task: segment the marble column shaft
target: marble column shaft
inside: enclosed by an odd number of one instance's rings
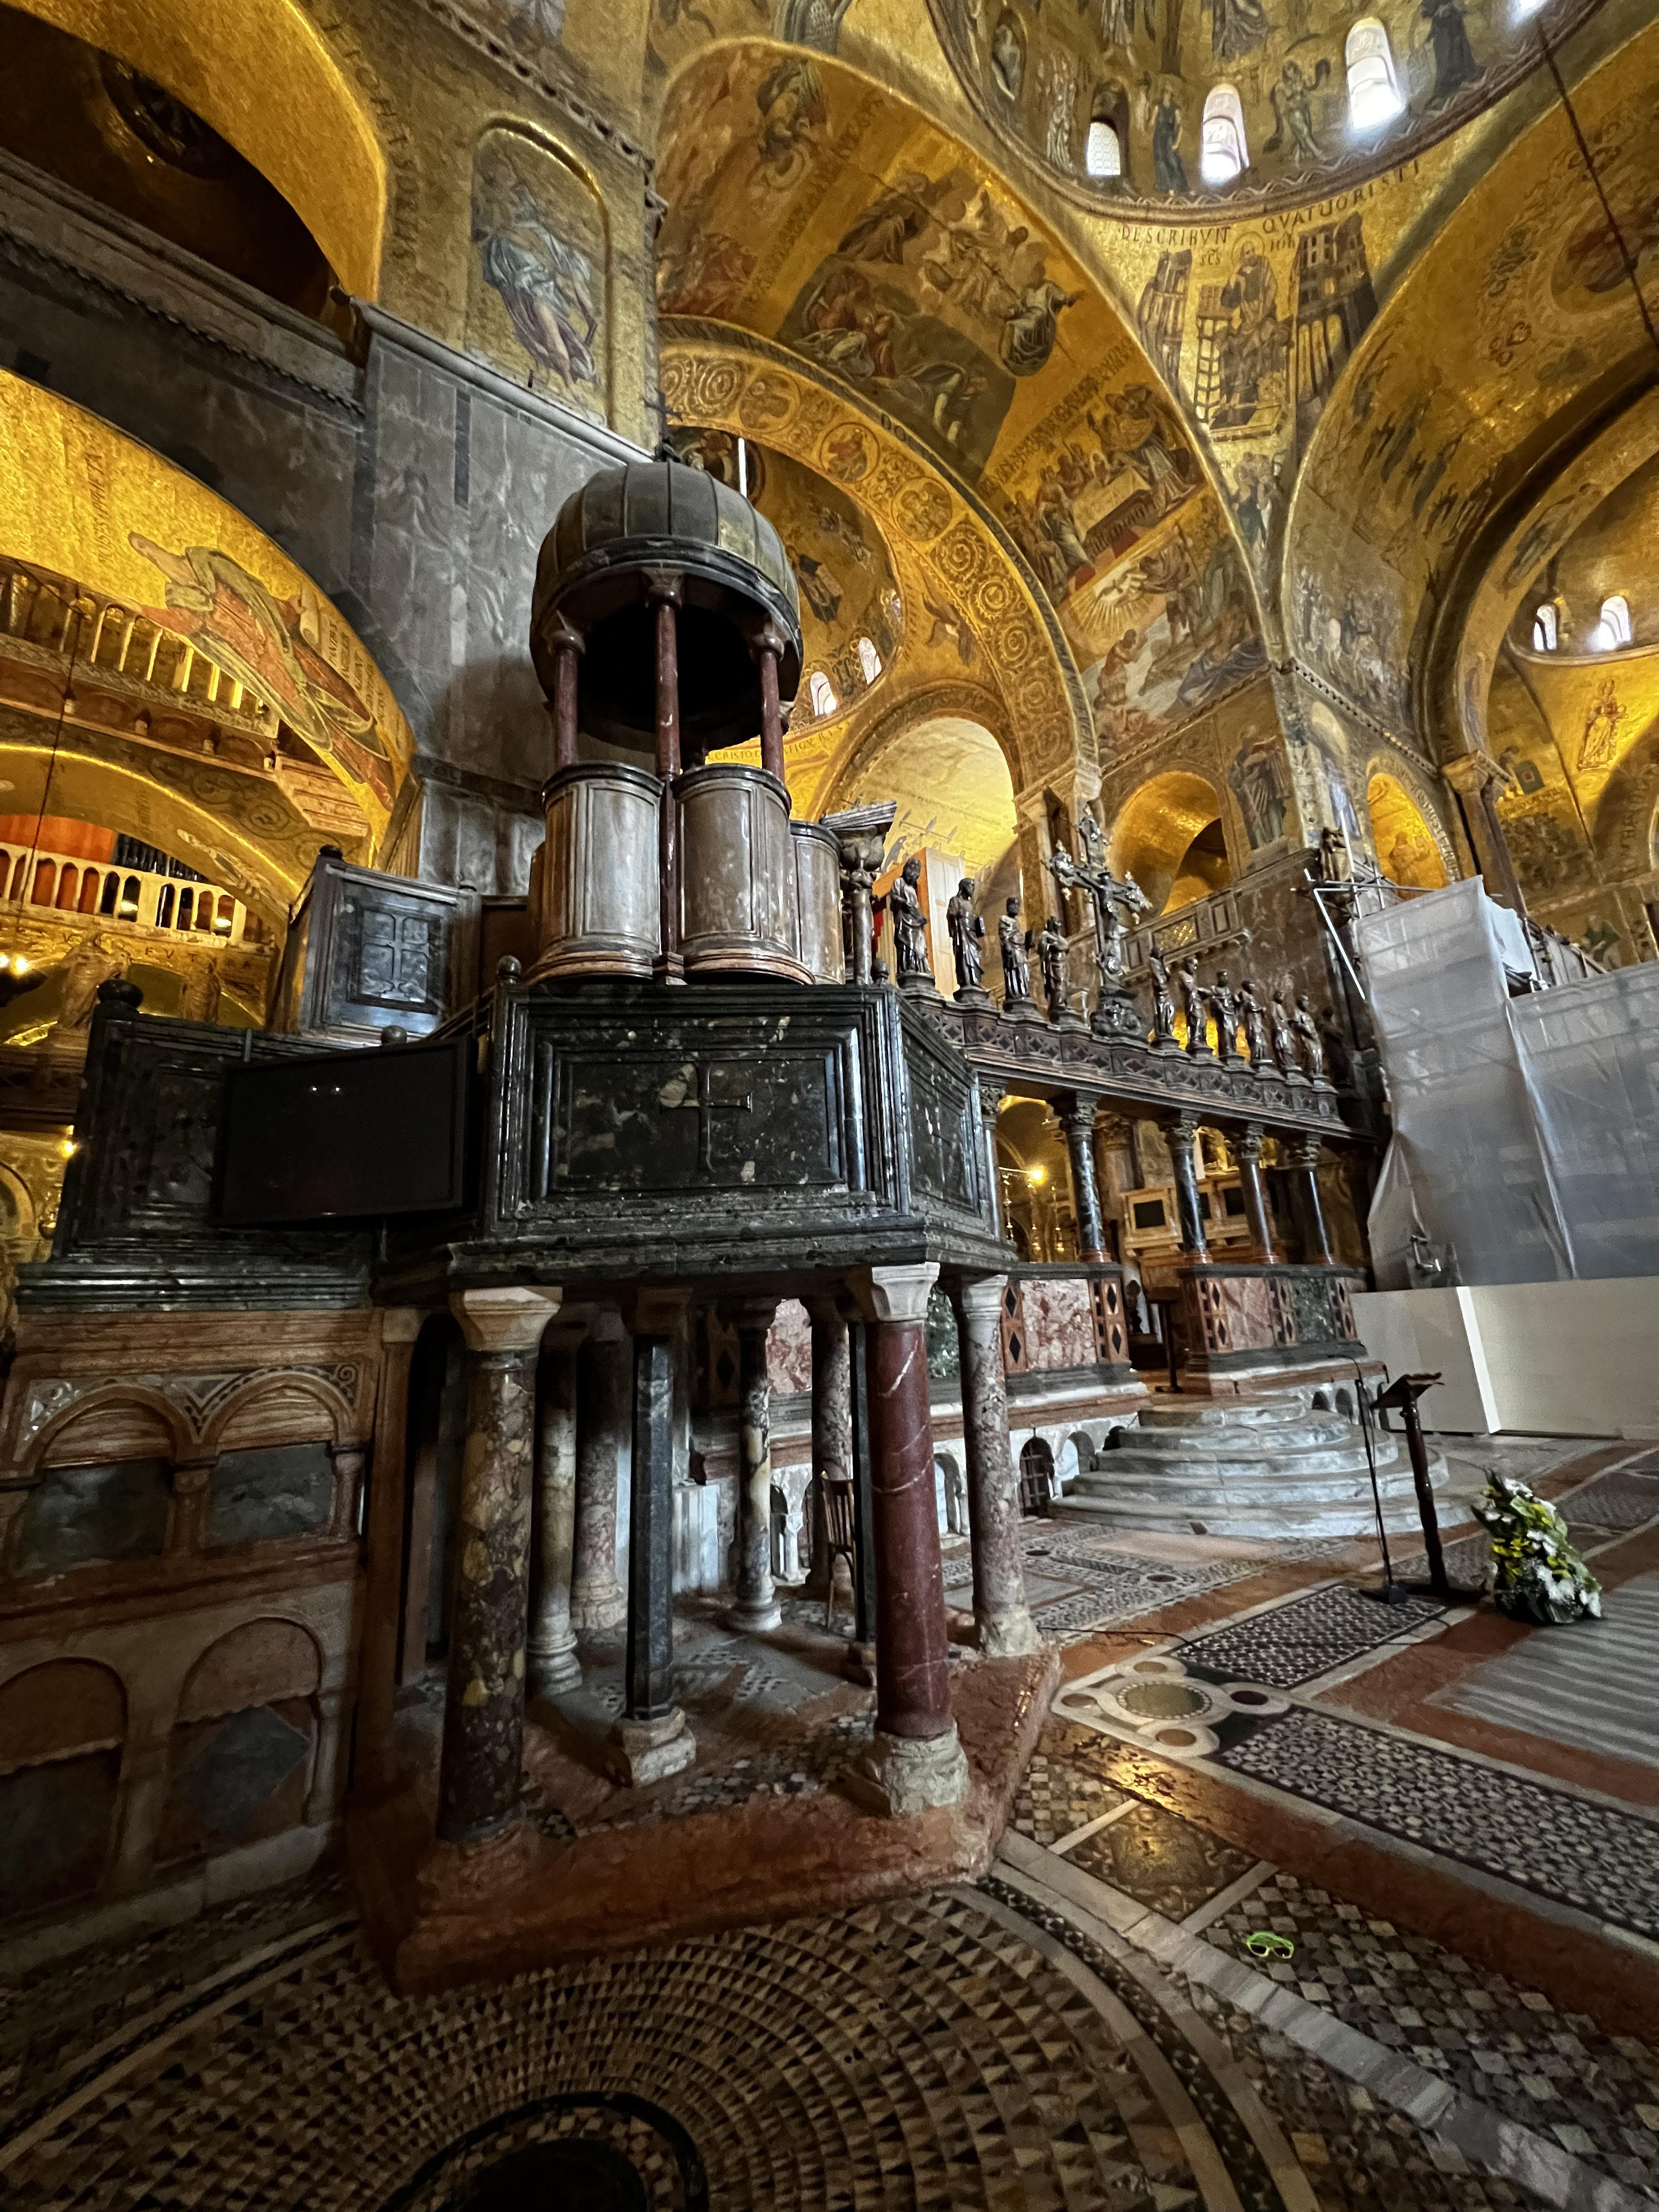
[[[776,1310],[776,1301],[747,1302],[737,1310],[740,1373],[739,1463],[736,1536],[736,1601],[730,1616],[731,1626],[747,1633],[769,1630],[781,1625],[781,1612],[776,1600],[771,1567],[771,1466],[769,1445],[769,1382],[767,1366],[767,1340]]]
[[[366,1604],[359,1668],[354,1779],[360,1789],[371,1793],[390,1785],[394,1772],[391,1750],[399,1655],[399,1623],[405,1521],[410,1401],[413,1352],[424,1316],[416,1310],[396,1308],[384,1311],[381,1320],[382,1362],[366,1536]]]
[[[1089,1262],[1105,1259],[1103,1227],[1095,1170],[1092,1144],[1094,1110],[1092,1103],[1074,1097],[1057,1102],[1056,1109],[1066,1134],[1075,1212],[1082,1259]]]
[[[1018,1478],[1011,1449],[1000,1328],[1006,1278],[955,1279],[946,1285],[957,1318],[960,1355],[975,1613],[981,1650],[988,1657],[1009,1656],[1037,1650],[1041,1640],[1030,1614],[1024,1586]]]
[[[1288,1149],[1290,1164],[1297,1188],[1304,1247],[1304,1261],[1312,1264],[1333,1264],[1334,1261],[1317,1182],[1317,1166],[1322,1149],[1321,1139],[1316,1137],[1293,1139]]]
[[[942,1565],[939,1540],[924,1322],[917,1320],[873,1320],[867,1328],[870,1401],[872,1432],[872,1498],[877,1577],[876,1610],[878,1729],[893,1737],[919,1741],[941,1736],[952,1729]]]
[[[558,1301],[530,1291],[464,1294],[456,1301],[466,1338],[467,1431],[461,1475],[447,1693],[440,1777],[438,1833],[446,1842],[480,1842],[521,1817],[521,1780],[538,1339]]]
[[[1270,1217],[1261,1165],[1263,1140],[1261,1129],[1251,1123],[1232,1137],[1232,1148],[1238,1167],[1245,1218],[1254,1250],[1265,1261],[1275,1261]]]
[[[547,1345],[543,1352],[535,1483],[531,1621],[528,1650],[529,1686],[534,1693],[549,1696],[579,1686],[581,1678],[575,1631],[571,1620],[571,1589],[574,1548],[577,1472],[577,1343],[574,1340]]]
[[[833,1298],[812,1297],[806,1302],[811,1326],[811,1418],[813,1480],[808,1491],[810,1557],[806,1595],[823,1597],[830,1589],[830,1566],[819,1488],[819,1479],[846,1480],[851,1475],[851,1352],[848,1324]]]
[[[1193,1147],[1200,1125],[1195,1116],[1182,1115],[1163,1124],[1168,1142],[1177,1203],[1179,1246],[1182,1254],[1201,1261],[1208,1257],[1203,1228]]]
[[[670,1335],[641,1334],[635,1338],[633,1456],[630,1490],[629,1595],[625,1678],[625,1716],[631,1721],[659,1721],[672,1709],[672,1533],[673,1455],[674,1340]]]
[[[570,1614],[574,1626],[582,1634],[616,1626],[626,1618],[627,1601],[617,1577],[616,1563],[619,1456],[631,1425],[631,1348],[614,1316],[603,1316],[595,1334],[580,1348],[577,1360],[576,1504]]]

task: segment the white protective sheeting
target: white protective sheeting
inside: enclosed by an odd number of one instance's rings
[[[1518,917],[1489,900],[1477,878],[1398,903],[1357,922],[1357,935],[1389,1097],[1395,1133],[1371,1213],[1370,1231],[1379,1289],[1437,1284],[1528,1282],[1568,1278],[1574,1271],[1511,1019],[1506,969],[1531,975],[1531,955]],[[1424,1267],[1409,1261],[1414,1240]],[[1595,989],[1607,979],[1597,977],[1577,989]]]

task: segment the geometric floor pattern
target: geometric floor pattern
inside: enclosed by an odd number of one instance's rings
[[[1285,1689],[1312,1680],[1352,1659],[1418,1630],[1443,1614],[1443,1606],[1413,1596],[1399,1605],[1385,1605],[1348,1583],[1335,1583],[1182,1644],[1182,1662],[1230,1679]]]
[[[1248,1735],[1212,1754],[1218,1765],[1506,1880],[1653,1940],[1659,1940],[1659,1818],[1591,1801],[1511,1770],[1493,1768],[1457,1752],[1304,1708],[1254,1725]]]
[[[1079,1639],[1104,1625],[1126,1621],[1226,1585],[1259,1571],[1257,1562],[1232,1560],[1175,1565],[1109,1552],[1099,1537],[1061,1532],[1053,1522],[1036,1517],[1021,1524],[1028,1603],[1040,1632],[1063,1644]],[[945,1563],[945,1587],[961,1605],[971,1604],[972,1565],[966,1551],[947,1555]]]
[[[700,2175],[711,2208],[997,2207],[1010,2212],[1176,2212],[1200,2204],[1188,2139],[1097,2007],[1038,1951],[972,1905],[937,1896],[679,1943],[670,1948],[522,1976],[506,1985],[416,2000],[392,1996],[349,1934],[326,1933],[289,1950],[280,1968],[223,2001],[173,2002],[165,2033],[137,2033],[112,2067],[69,2066],[82,2089],[0,2149],[0,2182],[8,2208],[258,2207],[261,2212],[433,2212],[463,2202],[467,2178],[499,2155],[584,2133],[612,2153],[640,2156],[648,2204],[694,2207]],[[50,2007],[49,1974],[32,1994]]]

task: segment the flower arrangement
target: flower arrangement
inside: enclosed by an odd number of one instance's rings
[[[1489,1474],[1486,1497],[1473,1509],[1492,1538],[1491,1581],[1495,1605],[1512,1618],[1552,1626],[1601,1615],[1601,1586],[1570,1540],[1567,1527],[1559,1513],[1526,1486],[1494,1471]]]

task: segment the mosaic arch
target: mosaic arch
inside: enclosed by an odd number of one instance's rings
[[[343,788],[377,839],[386,828],[408,773],[414,744],[407,722],[365,647],[316,585],[246,517],[192,477],[102,421],[26,380],[0,372],[0,555],[60,579],[167,639],[177,639],[267,715],[273,743],[278,722],[289,726]],[[251,776],[240,826],[256,833],[262,781]],[[150,715],[136,709],[131,717],[135,742],[149,730]]]
[[[387,200],[386,163],[376,133],[321,34],[305,10],[286,0],[222,0],[212,13],[212,36],[204,36],[204,15],[191,6],[155,4],[155,0],[12,0],[26,11],[112,54],[193,110],[260,172],[295,211],[323,250],[345,291],[371,300],[378,294]]]
[[[1500,100],[1541,64],[1539,20],[1554,41],[1591,15],[1600,0],[1562,0],[1533,15],[1454,0],[1379,0],[1363,9],[1333,0],[1220,0],[1206,9],[1184,0],[1136,7],[1133,0],[1086,0],[1074,10],[1028,0],[927,0],[941,44],[966,96],[998,137],[1078,204],[1144,220],[1222,218],[1282,207],[1358,182],[1411,159]]]
[[[1291,504],[1283,559],[1282,610],[1290,653],[1376,725],[1412,736],[1426,755],[1465,748],[1494,664],[1472,650],[1453,684],[1472,589],[1467,564],[1527,489],[1535,455],[1578,431],[1588,409],[1651,361],[1651,346],[1620,249],[1627,246],[1644,294],[1653,298],[1659,230],[1650,181],[1659,154],[1659,112],[1651,93],[1659,69],[1659,27],[1648,27],[1575,88],[1573,107],[1596,173],[1588,172],[1572,119],[1558,104],[1543,113],[1462,198],[1382,307],[1348,361],[1315,427]],[[1520,590],[1540,540],[1525,549],[1507,591]],[[1553,517],[1563,535],[1583,519],[1583,510]]]
[[[1175,769],[1153,776],[1138,787],[1121,807],[1108,832],[1111,866],[1118,875],[1132,874],[1152,902],[1153,914],[1171,911],[1224,887],[1232,874],[1225,845],[1221,795],[1209,781],[1188,770]]]
[[[665,314],[739,326],[775,342],[830,385],[878,410],[1005,531],[1053,611],[1104,737],[1177,727],[1265,666],[1253,579],[1238,551],[1243,525],[1217,491],[1169,390],[1177,380],[1154,329],[1131,325],[1086,270],[983,161],[916,106],[823,53],[750,42],[705,47],[684,63],[662,108],[658,181],[668,205],[659,240],[659,298]],[[1260,341],[1232,333],[1216,357],[1212,432],[1255,416],[1263,377],[1283,383],[1278,317]],[[1257,255],[1240,281],[1259,290],[1267,264]]]
[[[1366,798],[1372,844],[1383,874],[1396,885],[1426,890],[1443,887],[1449,878],[1441,842],[1425,810],[1398,775],[1374,767],[1368,779]]]
[[[925,702],[918,698],[900,726],[880,732],[861,747],[836,780],[834,806],[851,806],[890,797],[897,805],[885,857],[886,867],[925,848],[951,856],[981,885],[1006,872],[1015,848],[1018,827],[1012,778],[999,741],[984,722],[961,713],[921,711]]]
[[[662,382],[670,423],[749,435],[827,477],[851,494],[892,546],[913,551],[946,618],[965,623],[981,665],[994,676],[1005,704],[1004,727],[1018,788],[1093,756],[1092,733],[1074,668],[1050,611],[995,520],[948,479],[915,441],[859,397],[831,386],[782,349],[709,324],[669,319],[662,326]]]

